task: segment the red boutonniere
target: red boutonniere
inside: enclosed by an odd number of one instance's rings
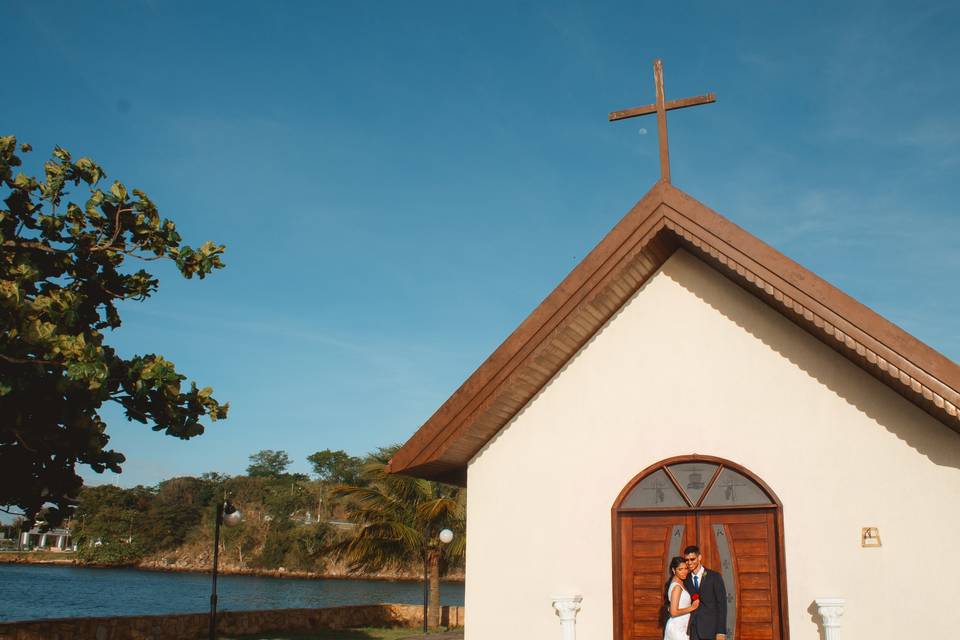
[[[698,601],[700,598],[699,594],[693,594],[691,597],[692,601]]]

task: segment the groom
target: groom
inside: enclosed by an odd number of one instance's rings
[[[691,640],[725,640],[727,599],[725,585],[721,574],[703,567],[700,549],[696,546],[688,546],[684,551],[684,556],[689,572],[684,585],[691,596],[698,595],[700,603],[699,608],[692,613],[688,629]]]

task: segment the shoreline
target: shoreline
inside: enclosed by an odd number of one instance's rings
[[[193,573],[206,574],[210,573],[209,568],[201,568],[177,566],[162,566],[156,563],[109,564],[80,562],[72,552],[43,553],[29,552],[0,552],[0,564],[73,566],[81,568],[100,569],[118,568],[169,573]],[[218,575],[244,575],[273,578],[290,578],[320,580],[355,580],[397,582],[422,582],[423,578],[419,576],[379,574],[350,574],[336,573],[332,574],[294,570],[242,568],[228,566],[218,568]],[[464,576],[441,577],[441,582],[452,583],[464,583]],[[68,554],[68,557],[56,557]]]

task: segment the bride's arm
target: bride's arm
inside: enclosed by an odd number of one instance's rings
[[[670,596],[670,616],[674,617],[690,613],[699,607],[699,600],[693,602],[690,607],[680,608],[679,606],[679,602],[682,590],[679,584],[674,583],[671,587]]]

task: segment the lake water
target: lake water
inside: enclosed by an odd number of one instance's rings
[[[210,576],[206,574],[157,572],[128,569],[103,569],[56,566],[0,564],[0,621],[52,618],[202,612],[209,611]],[[422,583],[357,580],[340,580],[277,578],[246,576],[219,576],[218,581],[218,610],[239,610],[324,607],[360,604],[393,603],[422,604]],[[462,583],[441,583],[441,600],[443,605],[463,605],[464,588]]]

